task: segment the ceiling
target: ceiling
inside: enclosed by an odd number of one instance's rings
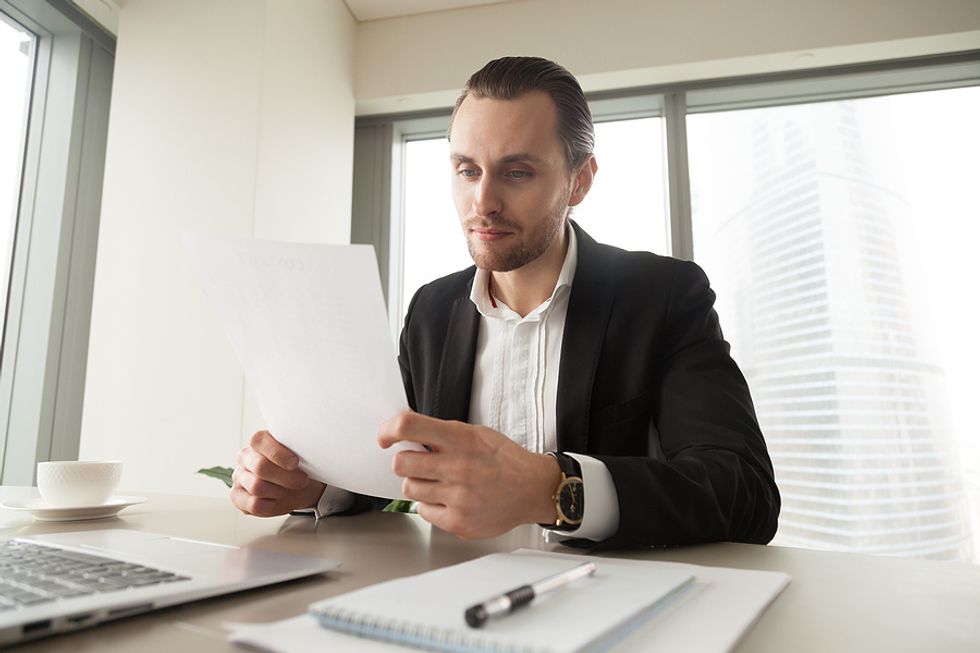
[[[356,20],[362,22],[415,14],[433,12],[506,2],[511,2],[516,0],[344,0]],[[69,0],[115,35],[118,31],[119,10],[126,0]]]
[[[344,0],[357,21],[361,22],[414,14],[424,13],[511,1],[512,0]]]

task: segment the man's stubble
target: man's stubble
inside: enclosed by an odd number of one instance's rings
[[[474,219],[464,225],[467,244],[471,257],[478,268],[499,272],[508,272],[524,266],[542,256],[554,242],[564,225],[569,212],[568,202],[572,193],[570,188],[543,218],[535,223],[531,232],[525,236],[523,228],[519,225],[510,222],[504,217]],[[506,250],[497,252],[488,249],[478,250],[482,243],[473,244],[476,237],[470,229],[474,227],[491,228],[499,228],[512,231],[519,240]]]

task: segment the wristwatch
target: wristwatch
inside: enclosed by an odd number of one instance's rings
[[[577,460],[566,454],[559,452],[548,452],[549,455],[555,458],[561,471],[561,480],[552,498],[555,502],[556,510],[558,516],[554,525],[548,524],[546,528],[565,531],[575,530],[581,524],[584,513],[584,486],[580,466]]]

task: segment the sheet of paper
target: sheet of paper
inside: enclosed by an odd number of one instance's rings
[[[394,350],[387,328],[387,319],[374,251],[370,245],[320,245],[223,238],[184,233],[184,247],[244,369],[270,433],[300,456],[300,468],[314,479],[356,492],[390,498],[401,498],[401,480],[391,472],[391,458],[403,445],[382,451],[375,438],[381,422],[408,408]]]

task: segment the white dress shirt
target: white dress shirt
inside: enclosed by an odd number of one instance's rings
[[[470,402],[469,423],[484,425],[506,435],[529,451],[540,453],[557,450],[557,397],[561,347],[571,287],[577,264],[577,244],[574,229],[567,228],[568,242],[566,255],[554,289],[550,297],[523,318],[504,303],[490,295],[490,272],[478,268],[474,278],[470,298],[481,315]],[[585,495],[583,521],[575,531],[562,531],[560,535],[599,541],[613,535],[618,528],[619,515],[616,489],[609,471],[600,460],[580,454],[571,454],[581,465]]]
[[[570,293],[577,263],[577,243],[574,229],[567,228],[568,246],[555,288],[549,298],[523,318],[502,302],[492,297],[489,291],[490,273],[482,268],[476,271],[470,297],[481,316],[471,394],[469,423],[484,425],[506,435],[529,451],[540,453],[557,450],[557,392],[562,340]],[[601,461],[586,455],[569,453],[581,466],[585,495],[583,521],[575,531],[562,531],[556,535],[600,541],[614,535],[619,525],[618,496],[610,472]],[[319,517],[348,509],[353,501],[353,493],[328,486],[313,511]]]

